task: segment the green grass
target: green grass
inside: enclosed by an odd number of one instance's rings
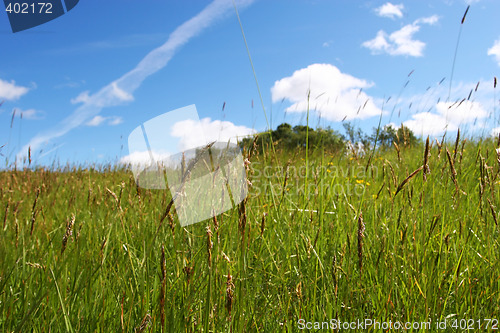
[[[248,178],[253,184],[244,207],[235,208],[213,219],[182,228],[176,219],[158,224],[170,199],[169,192],[137,189],[132,173],[121,169],[98,170],[78,168],[61,172],[38,169],[0,172],[0,332],[45,332],[49,331],[102,332],[146,332],[257,332],[298,331],[298,320],[302,318],[309,322],[365,320],[410,322],[448,319],[448,329],[452,319],[500,319],[500,249],[498,229],[492,211],[499,217],[500,190],[499,165],[493,140],[486,140],[459,144],[455,158],[456,187],[444,145],[439,155],[435,144],[429,159],[430,172],[425,183],[421,171],[394,197],[396,190],[406,177],[423,164],[424,147],[402,148],[400,159],[395,150],[377,150],[366,169],[369,157],[354,157],[344,152],[330,153],[319,147],[310,147],[306,157],[305,151],[267,153],[252,156]],[[357,227],[361,213],[365,227],[363,234]],[[455,142],[448,145],[453,160]]]

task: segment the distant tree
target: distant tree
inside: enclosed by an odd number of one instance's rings
[[[414,146],[418,144],[419,140],[414,134],[412,130],[407,127],[403,125],[401,125],[401,126],[397,131],[397,135],[398,145],[401,146]]]
[[[307,141],[310,147],[322,146],[329,149],[336,150],[342,149],[344,142],[344,137],[340,134],[329,127],[325,129],[315,129],[302,125],[298,125],[293,127],[289,124],[283,123],[276,128],[271,134],[274,143],[277,148],[291,150],[305,147]],[[265,147],[270,145],[270,138],[269,133],[264,132],[259,135],[257,142],[260,151]],[[246,138],[241,141],[241,146],[248,148],[253,142],[253,138]]]
[[[308,139],[309,146],[315,145],[314,144],[314,138],[316,134],[315,133],[314,129],[311,128],[307,126],[302,125],[298,125],[293,127],[293,139],[292,143],[294,147],[302,147],[306,147],[306,136]]]
[[[373,140],[370,136],[366,135],[359,127],[356,127],[352,124],[348,122],[347,123],[343,123],[344,130],[346,131],[347,137],[351,143],[351,144],[355,145],[362,144],[363,147],[366,148],[370,147],[371,143]]]
[[[404,147],[413,146],[417,144],[419,140],[409,128],[403,125],[396,130],[392,125],[386,125],[379,131],[378,136],[377,144],[379,147],[388,148],[392,146],[394,142],[399,146]],[[370,138],[373,142],[377,136],[377,128],[373,128],[373,133]]]
[[[346,131],[347,137],[351,143],[355,143],[356,141],[356,131],[354,127],[351,123],[347,122],[345,123],[343,123],[344,130]]]
[[[334,130],[329,127],[325,129],[317,129],[316,135],[314,143],[320,145],[324,145],[322,146],[328,147],[334,150],[341,150],[344,146],[345,142],[345,138],[341,134]]]
[[[380,128],[378,135],[377,146],[384,148],[388,148],[392,146],[393,142],[397,141],[397,133],[396,129],[393,128],[392,125],[385,125],[381,130]],[[377,128],[373,128],[373,133],[371,137],[371,138],[374,142],[377,137]]]
[[[287,123],[282,123],[284,124],[279,125],[276,130],[272,132],[273,140],[273,141],[277,142],[282,145],[287,147],[291,146],[291,143],[293,139],[293,132],[292,127],[291,125]]]
[[[273,133],[277,138],[287,138],[291,137],[292,133],[292,127],[290,124],[286,123],[281,123]]]

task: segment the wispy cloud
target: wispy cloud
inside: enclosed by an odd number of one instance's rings
[[[323,47],[327,48],[331,46],[332,42],[330,39],[329,41],[325,41],[322,45]]]
[[[498,40],[496,40],[491,48],[489,48],[487,54],[494,57],[500,67],[500,39]]]
[[[85,91],[81,93],[76,97],[70,100],[71,103],[73,104],[86,103],[90,102],[90,98],[89,91]]]
[[[423,24],[434,25],[438,23],[439,21],[439,16],[437,15],[431,15],[433,16],[418,18],[420,19],[415,20],[413,24]]]
[[[376,12],[378,16],[391,18],[392,19],[396,18],[401,18],[403,17],[403,13],[404,5],[402,4],[398,4],[396,5],[389,2],[388,2],[383,5],[375,9],[375,13]]]
[[[71,80],[70,78],[66,77],[65,80],[65,82],[58,84],[54,86],[55,89],[72,88],[77,88],[85,84],[86,82],[85,80],[81,80],[75,81],[77,80]]]
[[[31,109],[24,110],[17,108],[12,111],[12,113],[15,117],[30,120],[36,120],[43,119],[45,116],[45,112],[39,110]]]
[[[53,152],[57,152],[57,150],[61,147],[65,145],[65,143],[63,143],[53,147],[47,151],[46,152],[40,151],[40,156],[39,154],[38,159],[40,159],[52,153]]]
[[[109,125],[114,126],[118,125],[122,123],[123,123],[123,118],[118,116],[114,116],[107,119],[109,119]]]
[[[405,25],[400,29],[389,34],[382,30],[379,31],[374,39],[366,41],[362,44],[362,46],[371,50],[372,54],[377,54],[386,53],[393,56],[403,55],[417,57],[422,57],[426,44],[419,40],[414,39],[414,35],[420,30],[422,24],[434,25],[439,21],[439,17],[435,15],[432,16],[420,18],[416,20],[411,24]]]
[[[94,94],[81,95],[74,101],[83,103],[70,116],[65,119],[56,127],[33,137],[19,152],[17,157],[21,159],[30,146],[34,151],[40,146],[56,138],[64,135],[73,129],[83,124],[100,113],[103,108],[122,104],[133,100],[133,93],[142,83],[146,78],[164,68],[177,51],[185,44],[219,19],[230,13],[234,9],[232,0],[214,0],[198,14],[181,25],[172,32],[165,43],[148,54],[138,63],[136,67]],[[236,0],[237,5],[241,8],[250,4],[255,0]]]
[[[96,116],[86,123],[87,126],[91,126],[93,127],[101,125],[106,119],[106,118],[99,115]]]
[[[13,82],[13,80],[9,82],[4,80],[0,79],[0,100],[4,99],[7,100],[12,101],[17,100],[22,96],[26,94],[29,90],[29,88],[21,86],[16,85],[14,80]]]
[[[314,110],[324,118],[335,121],[348,120],[359,118],[362,119],[377,115],[382,112],[376,105],[373,99],[364,92],[363,89],[370,88],[374,84],[365,80],[357,78],[342,72],[335,66],[330,64],[312,64],[307,67],[296,71],[290,76],[277,81],[271,89],[273,103],[284,99],[289,100],[293,104],[286,109],[287,112],[305,112],[309,109]]]
[[[79,54],[85,53],[100,52],[107,50],[123,49],[127,48],[144,46],[153,45],[165,40],[168,34],[164,33],[151,33],[149,34],[132,34],[118,37],[111,40],[104,40],[81,43],[76,45],[72,45],[61,48],[52,49],[45,52],[48,54],[65,55],[78,53]]]
[[[105,117],[98,115],[94,117],[89,121],[85,124],[88,126],[94,127],[102,125],[105,121],[109,124],[107,125],[115,126],[120,124],[123,123],[123,118],[118,116]]]

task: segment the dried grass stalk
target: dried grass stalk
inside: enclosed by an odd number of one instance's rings
[[[429,137],[428,135],[426,142],[425,150],[424,153],[423,172],[423,181],[425,182],[427,179],[426,175],[429,173],[430,173],[430,169],[428,165],[428,161],[430,153],[430,146],[429,141]]]
[[[212,256],[212,250],[213,246],[212,237],[212,232],[209,225],[206,227],[207,239],[207,248],[208,262],[209,268],[211,268]]]
[[[400,149],[399,147],[395,141],[393,141],[393,144],[397,152],[398,160],[400,163],[401,161]]]
[[[452,159],[451,155],[448,149],[446,147],[446,151],[450,167],[451,176],[454,183],[457,188],[458,188],[457,177],[457,173],[454,166],[454,163]]]
[[[455,142],[453,158],[453,162],[456,162],[456,158],[458,150],[458,148],[460,137],[460,129],[458,129],[457,134],[456,140]]]
[[[425,167],[422,165],[408,176],[398,187],[394,195],[394,197],[398,194],[409,181]]]
[[[140,325],[139,326],[135,328],[134,332],[137,333],[141,333],[145,331],[151,322],[152,319],[150,315],[147,313],[143,319]]]
[[[37,203],[40,192],[40,188],[37,188],[35,195],[35,198],[32,207],[31,221],[31,225],[30,236],[33,234],[34,226],[34,225],[36,221],[36,217],[38,213],[38,211],[36,208]]]
[[[493,205],[489,199],[487,199],[487,200],[489,204],[493,219],[496,225],[498,226],[498,222],[497,217],[494,206]]]

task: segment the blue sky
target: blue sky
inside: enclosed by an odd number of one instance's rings
[[[108,163],[128,158],[128,135],[143,123],[166,112],[195,104],[201,121],[199,127],[185,121],[181,141],[202,130],[207,140],[241,136],[267,128],[263,105],[272,128],[285,121],[293,125],[305,124],[309,90],[310,124],[342,130],[342,122],[349,121],[369,132],[376,127],[382,112],[382,124],[407,125],[419,135],[437,136],[460,129],[471,135],[490,135],[500,132],[499,95],[493,87],[494,76],[500,76],[500,2],[496,0],[369,1],[327,0],[237,0],[237,5],[262,95],[261,103],[238,21],[231,0],[202,1],[108,0],[104,1],[82,1],[71,11],[57,19],[29,30],[12,34],[5,11],[0,11],[0,104],[0,146],[5,145],[1,152],[12,162],[32,148],[33,159],[37,165],[63,164]],[[459,32],[460,38],[450,91],[451,72]],[[463,26],[461,21],[467,5],[471,6]],[[185,141],[178,149],[190,147]],[[11,126],[14,109],[17,114]]]

